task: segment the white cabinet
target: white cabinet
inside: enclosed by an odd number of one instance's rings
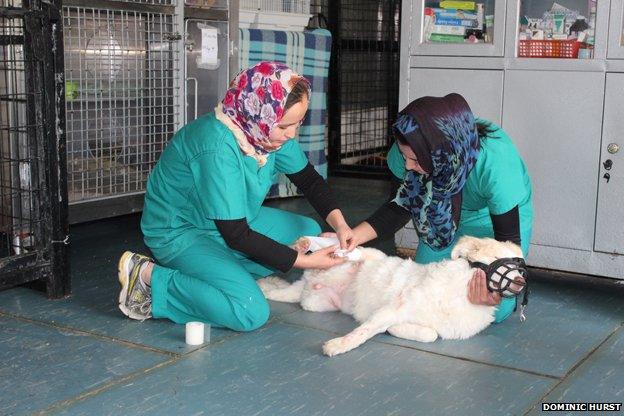
[[[464,96],[469,103],[474,113],[489,120],[500,123],[501,117],[503,82],[503,70],[438,69],[424,68],[411,68],[412,73],[409,93],[410,97],[431,96],[441,96],[456,92]]]
[[[604,117],[600,155],[598,198],[596,221],[596,235],[594,247],[596,251],[614,254],[624,254],[624,116],[624,73],[608,73],[606,80],[604,111]]]
[[[400,109],[416,98],[426,95],[442,96],[454,91],[464,95],[476,115],[500,123],[514,140],[527,165],[532,180],[534,201],[534,225],[528,264],[533,266],[624,279],[624,0],[592,0],[528,1],[521,0],[481,1],[495,23],[483,30],[490,30],[489,36],[474,44],[470,42],[432,42],[423,26],[429,8],[440,2],[416,0],[404,0],[402,14]],[[410,225],[397,234],[396,243],[401,248],[415,248],[417,239]],[[564,29],[556,34],[552,29],[555,16],[565,15]],[[570,33],[585,23],[591,27],[578,38]],[[528,57],[528,47],[532,54],[541,58]]]
[[[574,72],[509,70],[505,76],[503,125],[518,148],[531,176],[533,189],[534,218],[532,243],[565,248],[591,250],[593,245],[598,166],[604,84],[604,74],[595,72]]]

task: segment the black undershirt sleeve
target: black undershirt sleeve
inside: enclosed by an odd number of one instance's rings
[[[393,235],[406,224],[411,218],[411,214],[405,209],[393,202],[401,182],[397,179],[393,177],[393,185],[390,193],[389,200],[376,211],[366,220],[373,228],[378,236],[382,238],[389,235]],[[491,215],[495,238],[498,241],[510,241],[520,245],[521,243],[518,205],[508,212],[498,215]]]
[[[521,243],[518,206],[515,206],[514,208],[504,214],[496,215],[490,214],[493,225],[494,236],[497,241],[510,241],[520,245]]]
[[[323,220],[325,220],[330,212],[339,207],[327,183],[322,177],[309,162],[302,170],[296,173],[286,175],[292,182],[304,195]]]
[[[390,193],[389,200],[376,211],[366,220],[373,228],[379,237],[383,238],[394,234],[406,224],[411,218],[411,214],[407,210],[393,202],[401,182],[397,179],[393,177],[393,185]],[[521,241],[519,222],[519,212],[517,206],[505,213],[500,215],[491,215],[495,238],[498,241],[510,241],[520,245]]]
[[[368,222],[375,231],[378,237],[382,239],[393,235],[410,221],[411,217],[411,213],[407,210],[397,204],[393,201],[402,182],[393,177],[391,190],[388,201],[378,209],[368,218],[364,221]]]
[[[235,250],[242,252],[258,262],[280,271],[285,272],[291,269],[298,255],[297,251],[266,236],[251,229],[248,224],[246,218],[231,220],[215,220],[216,227],[229,247]]]
[[[295,250],[251,229],[245,218],[232,220],[215,220],[216,227],[230,248],[242,252],[257,261],[268,266],[284,272],[291,269],[296,259],[298,254]],[[303,193],[311,204],[323,219],[326,219],[328,214],[338,206],[326,182],[316,171],[309,162],[300,172],[286,175]]]

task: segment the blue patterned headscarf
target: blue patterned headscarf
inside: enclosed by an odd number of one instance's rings
[[[402,111],[394,125],[394,134],[402,136],[416,155],[418,162],[428,174],[422,174],[409,170],[394,202],[410,211],[419,238],[432,248],[440,250],[452,244],[460,220],[461,210],[462,189],[479,155],[479,140],[474,116],[464,98],[458,94],[450,94],[444,97],[422,97],[412,102]]]

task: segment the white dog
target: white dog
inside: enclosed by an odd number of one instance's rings
[[[293,303],[300,302],[303,309],[310,311],[341,311],[352,316],[361,324],[347,335],[327,341],[323,346],[324,354],[331,356],[350,351],[379,333],[387,331],[393,336],[423,342],[433,342],[439,337],[446,339],[464,339],[472,336],[484,329],[494,320],[495,307],[469,303],[467,295],[469,282],[475,270],[468,262],[478,262],[488,265],[497,259],[522,257],[521,248],[510,242],[499,242],[490,238],[461,237],[451,253],[452,259],[425,265],[418,264],[411,260],[388,256],[376,249],[362,247],[363,260],[356,262],[348,262],[326,270],[305,270],[302,279],[292,284],[273,276],[257,281],[267,299]],[[524,280],[519,272],[513,271],[507,275],[514,283],[521,291]]]

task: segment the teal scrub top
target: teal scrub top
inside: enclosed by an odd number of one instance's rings
[[[530,179],[525,165],[508,135],[497,125],[491,122],[491,128],[496,129],[485,138],[481,140],[481,149],[475,165],[469,175],[462,191],[462,211],[457,236],[468,234],[478,236],[491,235],[492,229],[490,214],[498,215],[506,213],[517,205],[519,209],[523,253],[527,256],[532,221],[531,186]],[[393,174],[401,180],[406,176],[405,160],[396,143],[391,148],[388,155],[388,164]],[[446,254],[441,258],[433,258],[435,254],[434,250],[425,250],[431,254],[425,262],[436,261],[447,257],[451,250],[442,250]]]
[[[460,223],[456,232],[455,241],[462,235],[469,235],[477,237],[493,237],[493,229],[490,214],[498,215],[506,213],[517,205],[519,209],[520,229],[522,250],[525,258],[528,254],[532,228],[531,182],[526,167],[510,138],[499,126],[491,122],[491,127],[495,130],[482,140],[480,152],[475,165],[469,175],[462,191],[462,202]],[[424,264],[449,258],[454,244],[442,250],[436,250],[423,243],[419,243],[415,258],[416,262]],[[405,166],[405,159],[395,143],[389,151],[388,162],[390,169],[397,178],[404,179],[406,173]],[[503,298],[495,313],[495,322],[501,322],[513,313],[515,306],[515,298]]]
[[[212,236],[222,240],[214,221],[246,218],[250,224],[257,215],[278,173],[292,174],[300,171],[307,165],[308,161],[297,140],[288,140],[279,150],[269,153],[265,166],[259,167],[256,159],[243,154],[232,132],[211,112],[187,125],[177,132],[161,155],[148,180],[141,226],[148,247],[159,250],[161,257],[167,257],[166,252],[173,253],[189,246],[197,236]]]

